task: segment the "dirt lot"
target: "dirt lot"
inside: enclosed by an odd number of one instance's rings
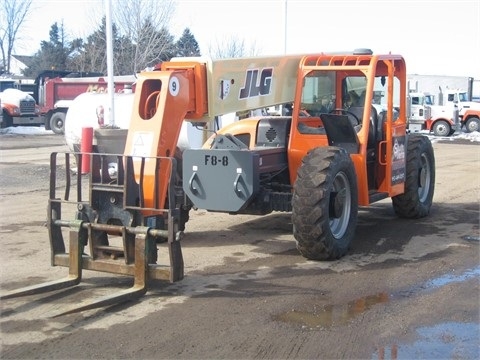
[[[356,238],[347,256],[335,262],[312,262],[301,257],[295,248],[289,214],[276,213],[263,217],[214,214],[199,210],[191,213],[182,244],[186,269],[186,279],[174,284],[155,282],[148,294],[135,302],[53,318],[49,316],[67,305],[130,286],[131,279],[121,276],[85,271],[83,282],[74,289],[1,301],[1,359],[131,358],[142,359],[275,359],[352,358],[373,359],[396,358],[479,359],[479,310],[479,235],[480,145],[464,141],[434,142],[437,168],[436,191],[431,216],[418,220],[403,220],[395,217],[389,199],[360,211]],[[49,154],[53,151],[67,151],[62,137],[51,135],[0,135],[0,197],[1,291],[64,277],[69,270],[62,267],[51,267],[47,230],[45,226],[48,185]]]

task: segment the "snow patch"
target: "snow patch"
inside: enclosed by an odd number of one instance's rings
[[[421,133],[428,136],[432,143],[434,143],[440,141],[448,141],[455,142],[456,140],[460,140],[474,142],[480,142],[480,132],[476,131],[470,133],[464,132],[457,132],[455,133],[451,136],[444,136],[446,137],[437,136],[433,135],[427,131],[423,131],[419,132]]]
[[[15,127],[9,127],[0,129],[0,134],[5,135],[3,134],[14,135],[49,135],[54,134],[53,131],[49,130],[45,130],[45,126],[17,126]]]

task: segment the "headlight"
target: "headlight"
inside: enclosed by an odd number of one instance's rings
[[[14,107],[13,110],[13,115],[20,115],[20,108],[16,107]]]

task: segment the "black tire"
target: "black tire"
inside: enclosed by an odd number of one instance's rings
[[[297,248],[304,257],[314,260],[335,260],[346,254],[355,233],[358,209],[358,193],[355,169],[348,153],[343,149],[335,147],[326,147],[324,148],[315,148],[305,156],[298,171],[297,179],[295,183],[292,201],[292,213],[293,233],[297,243]]]
[[[62,112],[56,112],[51,116],[50,121],[50,127],[52,131],[56,134],[63,134],[65,129],[65,120],[66,114]]]
[[[398,216],[404,218],[419,218],[427,216],[431,209],[434,192],[435,182],[435,162],[434,153],[431,142],[426,136],[410,135],[408,141],[406,159],[406,171],[405,190],[403,194],[392,197],[393,208]]]
[[[433,127],[433,132],[435,136],[449,136],[451,131],[452,130],[450,125],[447,121],[441,120],[435,123]]]
[[[13,118],[8,113],[4,112],[3,113],[3,121],[1,125],[2,128],[6,128],[14,126],[13,125]]]
[[[472,117],[468,119],[465,126],[468,133],[476,131],[480,131],[479,129],[480,127],[480,119],[476,117]]]

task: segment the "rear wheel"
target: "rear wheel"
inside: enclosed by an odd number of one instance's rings
[[[354,236],[357,218],[358,206],[357,184],[354,166],[347,152],[343,149],[332,147],[314,149],[305,156],[299,169],[292,200],[292,219],[294,236],[297,242],[297,248],[304,257],[314,260],[333,260],[345,255]]]
[[[406,218],[420,218],[428,215],[432,204],[435,182],[435,162],[433,149],[430,141],[426,136],[411,135],[408,139],[405,190],[403,194],[393,197],[392,201],[395,212],[398,216]]]
[[[434,135],[439,136],[449,136],[451,131],[451,128],[448,122],[443,120],[440,120],[435,123],[433,127],[433,131]]]
[[[56,134],[62,134],[64,133],[65,125],[65,113],[61,112],[56,112],[51,116],[50,123],[50,127],[52,131]]]
[[[469,132],[480,131],[479,129],[480,125],[480,119],[476,117],[472,117],[468,119],[466,123],[466,128],[467,132]]]

